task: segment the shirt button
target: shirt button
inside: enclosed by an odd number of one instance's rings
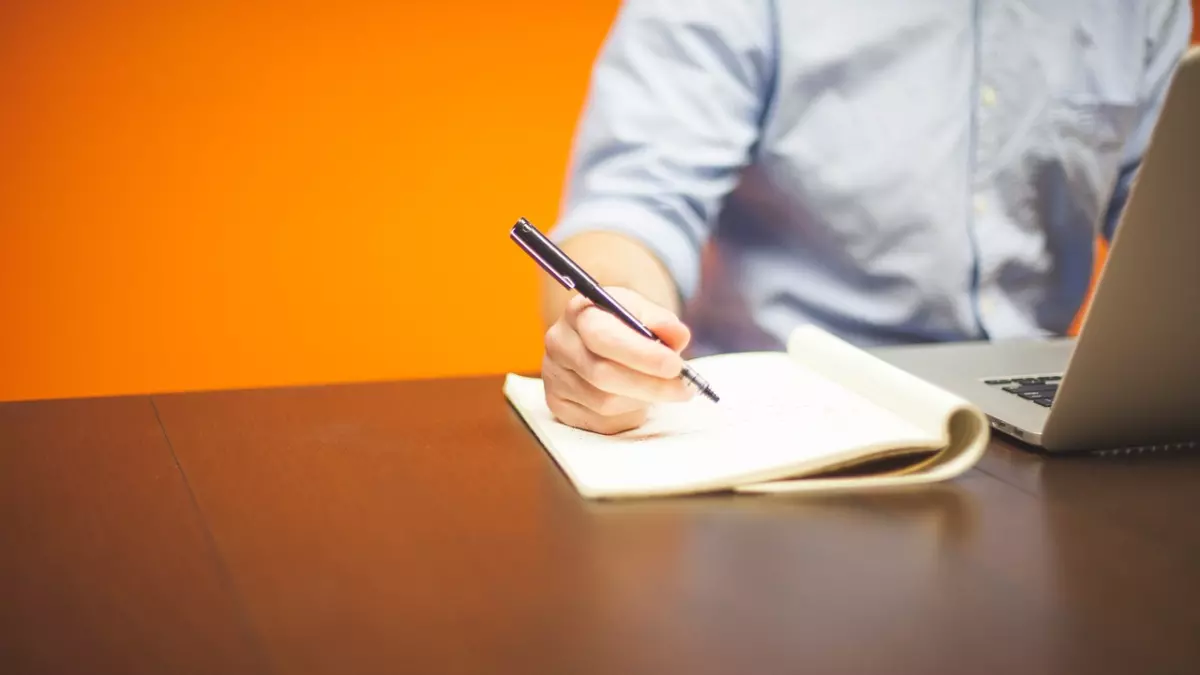
[[[981,215],[985,212],[987,208],[987,204],[985,199],[981,196],[976,196],[973,200],[973,206],[975,213]]]
[[[997,96],[996,90],[993,87],[984,85],[981,90],[981,100],[984,105],[988,107],[994,106],[996,102]]]
[[[983,314],[992,314],[995,308],[995,302],[990,296],[985,296],[980,299],[980,309]]]

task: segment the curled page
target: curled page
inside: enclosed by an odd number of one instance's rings
[[[757,493],[848,490],[921,484],[951,479],[970,469],[983,454],[990,440],[991,428],[986,416],[978,407],[955,395],[894,366],[815,327],[800,327],[790,337],[787,350],[790,356],[805,367],[830,379],[941,439],[940,450],[922,461],[895,471],[875,474],[822,477],[818,476],[737,486],[737,491]]]

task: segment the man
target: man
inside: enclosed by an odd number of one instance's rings
[[[543,371],[549,408],[565,423],[607,434],[639,426],[654,402],[684,400],[693,394],[676,378],[685,346],[694,354],[779,347],[794,326],[811,322],[858,345],[1025,337],[1066,332],[1088,289],[1097,234],[1111,235],[1170,81],[1191,36],[1189,0],[1097,0],[629,0],[622,8],[595,67],[587,108],[580,123],[563,212],[551,237],[672,347],[645,340],[611,316],[547,282],[542,309],[548,326]]]

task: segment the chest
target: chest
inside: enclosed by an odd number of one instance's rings
[[[1058,157],[1065,162],[1113,162],[1135,119],[1146,56],[1146,3],[1091,0],[1029,0],[1025,2],[929,0],[805,0],[779,3],[776,84],[764,122],[761,160],[783,165],[792,177],[818,175],[822,190],[860,192],[864,187],[884,189],[902,185],[916,173],[942,168],[966,173],[969,180],[988,181],[1006,166],[1065,134],[1093,151]]]

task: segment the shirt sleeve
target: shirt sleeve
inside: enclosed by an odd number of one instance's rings
[[[1108,241],[1112,239],[1155,125],[1160,115],[1171,80],[1191,40],[1192,26],[1192,10],[1190,0],[1174,0],[1154,3],[1156,16],[1151,16],[1150,25],[1154,31],[1147,37],[1149,58],[1143,81],[1143,94],[1141,98],[1141,112],[1133,132],[1127,143],[1122,160],[1122,167],[1105,217],[1104,234]]]
[[[768,0],[627,0],[619,11],[594,67],[586,105],[576,132],[560,218],[550,234],[557,242],[585,231],[609,231],[626,235],[645,245],[665,266],[685,301],[694,293],[699,281],[700,252],[723,201],[753,153],[774,79],[774,28]]]

